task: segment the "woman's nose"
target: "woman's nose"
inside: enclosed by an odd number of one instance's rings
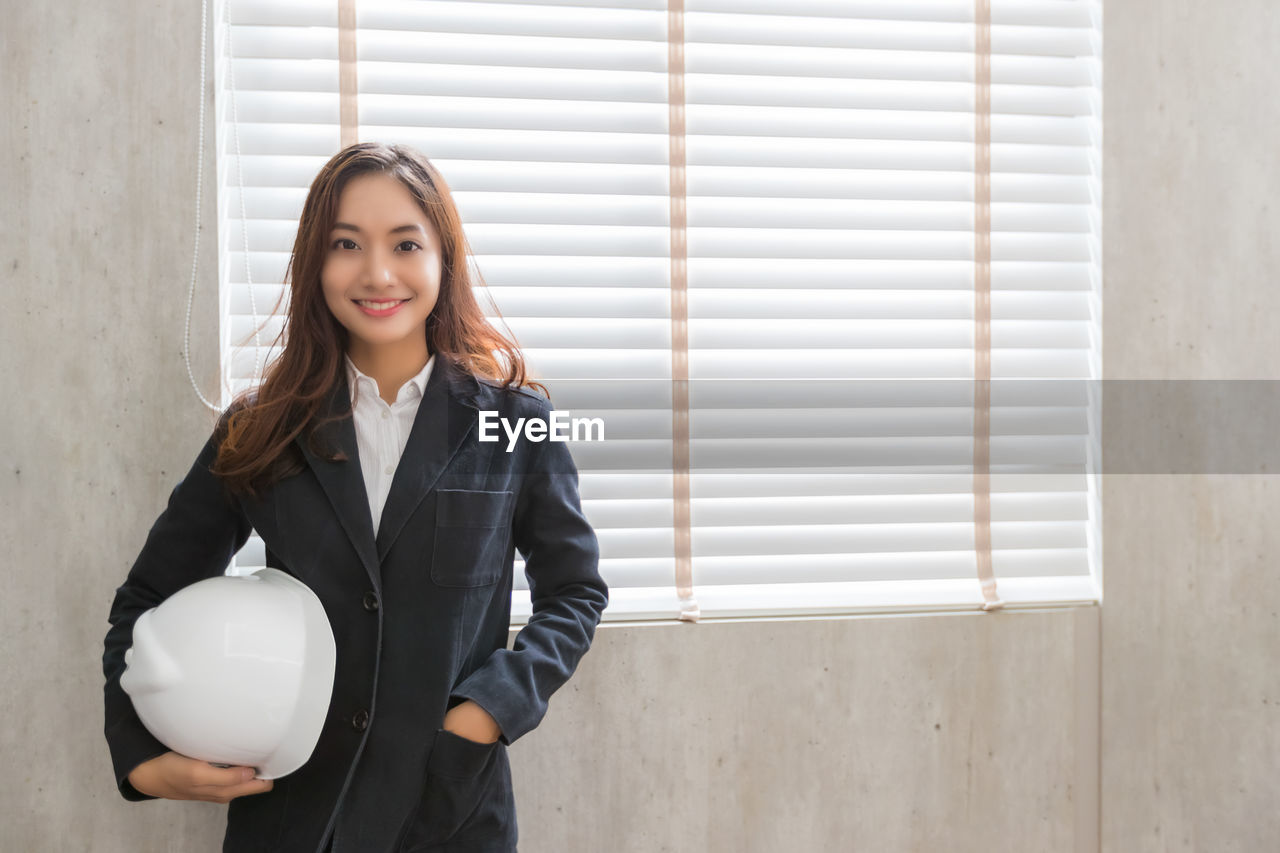
[[[378,284],[393,282],[394,276],[390,259],[378,252],[371,252],[366,256],[365,273],[366,277],[373,283]]]

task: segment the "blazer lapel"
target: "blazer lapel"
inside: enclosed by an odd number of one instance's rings
[[[434,486],[477,422],[477,407],[474,399],[479,387],[476,379],[443,354],[438,354],[430,375],[403,453],[396,468],[378,528],[376,551],[379,563],[384,559],[408,520],[426,495]]]
[[[295,439],[326,494],[344,530],[354,546],[376,590],[380,591],[380,575],[371,515],[360,462],[353,418],[350,414],[350,392],[344,370],[327,402],[322,417],[332,417],[348,411],[346,418],[325,424],[320,430],[319,443],[327,449],[337,448],[345,453],[347,460],[331,461],[323,459],[313,453],[301,435]]]
[[[348,458],[344,461],[326,461],[313,453],[301,436],[295,439],[324,490],[376,589],[380,594],[380,565],[410,516],[431,489],[476,424],[475,395],[479,387],[474,377],[441,354],[433,367],[403,453],[394,475],[375,539],[372,519],[359,456],[353,418],[350,414],[350,392],[344,370],[327,403],[326,418],[348,411],[347,416],[322,427],[321,444],[341,449]]]

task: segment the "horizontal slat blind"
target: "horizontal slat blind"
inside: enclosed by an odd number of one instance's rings
[[[692,531],[695,594],[705,616],[929,608],[979,604],[973,532],[974,4],[947,0],[686,0],[684,19]],[[605,420],[606,442],[573,444],[586,511],[600,538],[612,618],[670,618],[677,610],[674,586],[666,3],[644,0],[361,2],[357,6],[360,139],[414,144],[440,168],[455,193],[487,292],[562,410]],[[994,571],[1006,603],[1092,600],[1098,551],[1093,480],[1097,415],[1090,382],[1099,377],[1100,4],[1068,0],[993,1],[991,35],[992,538]],[[224,57],[219,98],[226,339],[234,389],[253,381],[254,350],[232,348],[254,330],[248,279],[261,316],[277,301],[306,186],[338,145],[337,2],[234,0],[227,9],[234,58]],[[528,614],[527,588],[519,577],[515,618]]]

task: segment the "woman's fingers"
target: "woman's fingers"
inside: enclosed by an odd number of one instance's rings
[[[191,765],[191,785],[202,787],[228,787],[240,784],[252,778],[254,772],[254,768],[241,766],[219,767],[206,762],[193,761]]]
[[[264,793],[273,789],[273,780],[264,780],[252,779],[248,781],[227,786],[212,786],[201,789],[203,794],[202,798],[221,803],[225,803],[238,797]]]
[[[240,796],[264,793],[273,789],[273,780],[262,780],[253,778],[254,768],[241,766],[222,767],[203,762],[194,762],[192,768],[191,793],[198,798],[224,803]]]

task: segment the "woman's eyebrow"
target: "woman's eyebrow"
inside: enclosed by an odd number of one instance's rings
[[[406,224],[391,229],[386,233],[393,234],[412,232],[425,233],[421,226],[414,224]],[[360,228],[349,223],[337,222],[334,225],[332,230],[348,230],[358,234],[362,233]]]

